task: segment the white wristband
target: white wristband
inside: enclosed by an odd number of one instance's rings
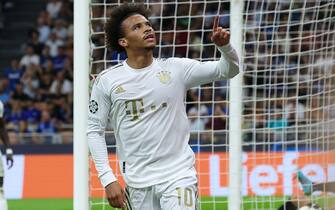
[[[7,148],[6,151],[6,155],[13,155],[13,150],[11,148]]]

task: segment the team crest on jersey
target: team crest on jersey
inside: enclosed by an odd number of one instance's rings
[[[89,103],[89,111],[93,114],[95,114],[98,110],[98,104],[95,100],[91,100]]]
[[[162,84],[169,84],[171,81],[171,72],[167,71],[161,71],[159,72],[158,72],[156,76],[157,76]]]

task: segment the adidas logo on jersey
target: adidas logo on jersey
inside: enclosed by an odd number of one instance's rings
[[[156,76],[158,77],[161,83],[165,84],[169,84],[171,81],[171,75],[170,77],[171,72],[167,71],[162,71],[158,72]]]
[[[118,86],[116,89],[115,93],[118,94],[125,92],[125,90],[121,87],[123,86]]]

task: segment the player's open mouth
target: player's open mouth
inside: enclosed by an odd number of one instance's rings
[[[144,36],[144,40],[154,40],[155,38],[154,34],[149,34]]]

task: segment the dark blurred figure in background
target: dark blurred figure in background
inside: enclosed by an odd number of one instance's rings
[[[4,106],[2,102],[0,100],[0,137],[2,141],[5,148],[6,160],[9,170],[13,165],[13,151],[10,147],[9,139],[8,134],[6,128],[5,122],[3,118],[4,110]],[[7,210],[7,202],[5,198],[4,197],[3,185],[4,181],[4,168],[3,170],[2,158],[0,161],[0,209],[3,210]],[[0,158],[1,156],[1,151],[0,153]]]

